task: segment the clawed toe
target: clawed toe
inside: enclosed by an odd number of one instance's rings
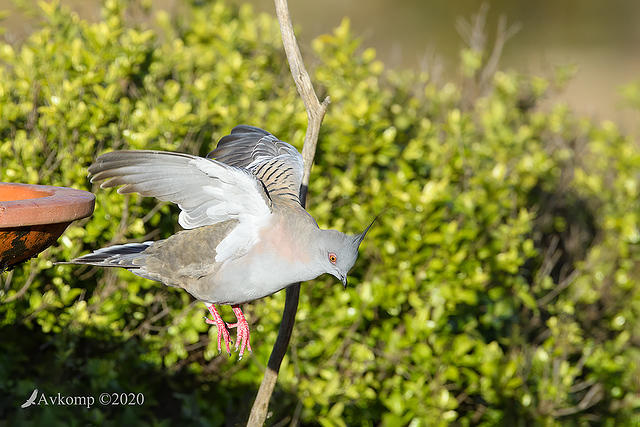
[[[239,351],[239,360],[241,360],[244,354],[245,348],[252,352],[250,341],[250,333],[249,326],[239,306],[233,306],[232,308],[237,319],[237,322],[229,325],[229,328],[236,327],[237,329],[237,337],[235,347],[235,351]]]
[[[213,304],[207,306],[213,318],[204,317],[206,324],[215,325],[217,329],[218,353],[222,353],[222,340],[230,357],[231,351],[230,346],[233,345],[233,340],[230,339],[230,328],[237,328],[237,337],[235,343],[234,350],[239,352],[238,358],[241,360],[244,354],[245,350],[252,352],[250,341],[250,333],[249,326],[239,306],[233,306],[232,308],[237,319],[237,322],[232,324],[226,324],[217,311]]]
[[[216,309],[214,305],[207,306],[209,310],[213,317],[213,320],[205,316],[205,322],[211,325],[215,325],[217,330],[217,342],[218,354],[222,353],[222,340],[224,340],[225,346],[228,354],[231,355],[230,343],[232,344],[228,327],[219,314]]]

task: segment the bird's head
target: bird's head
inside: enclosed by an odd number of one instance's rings
[[[324,266],[324,271],[332,275],[342,282],[344,287],[347,288],[347,275],[355,263],[358,256],[358,248],[369,230],[375,221],[375,218],[370,225],[361,233],[356,235],[350,235],[334,230],[321,230],[320,248],[320,254],[322,262]]]

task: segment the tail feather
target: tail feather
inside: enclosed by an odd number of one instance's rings
[[[105,267],[140,268],[141,264],[140,260],[145,256],[141,254],[154,242],[150,241],[141,243],[132,243],[107,247],[99,249],[91,253],[66,262],[59,262],[55,264],[84,264]],[[135,263],[136,259],[139,262]]]

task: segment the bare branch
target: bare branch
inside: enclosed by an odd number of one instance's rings
[[[489,49],[487,39],[486,28],[487,16],[489,8],[488,3],[483,3],[478,12],[469,20],[463,18],[459,18],[456,23],[456,28],[461,37],[470,50],[483,56],[483,66],[474,72],[474,81],[468,81],[471,85],[467,90],[472,91],[468,95],[470,99],[474,99],[484,94],[490,89],[492,80],[497,70],[505,45],[510,38],[517,34],[521,27],[519,23],[507,26],[507,21],[504,16],[500,16],[497,31],[492,49],[488,57],[484,60],[485,54]]]
[[[33,283],[34,279],[35,279],[37,274],[40,270],[34,266],[31,266],[29,275],[25,283],[18,292],[8,297],[1,302],[5,304],[9,303],[22,297]],[[12,276],[12,272],[10,272],[11,276],[6,280],[10,280]]]
[[[557,296],[565,289],[575,281],[580,272],[578,270],[574,270],[555,286],[554,289],[544,296],[540,298],[537,302],[540,307],[544,306],[553,300]]]
[[[562,417],[572,415],[586,410],[595,405],[602,400],[604,396],[603,387],[601,384],[597,383],[591,386],[582,399],[577,405],[571,407],[558,409],[552,412],[553,417]]]
[[[456,23],[456,28],[459,34],[468,47],[476,52],[480,52],[484,51],[486,44],[486,35],[485,28],[487,15],[489,8],[488,3],[482,3],[477,15],[476,13],[468,22],[465,18],[459,17]]]
[[[303,188],[308,186],[311,168],[315,154],[319,130],[330,100],[328,96],[320,103],[312,85],[310,78],[303,61],[294,32],[286,0],[275,0],[276,13],[280,25],[284,48],[290,68],[291,73],[297,88],[298,92],[304,103],[308,119],[308,126],[305,137],[302,153],[304,164],[304,171],[302,183]],[[307,198],[305,189],[303,198]]]
[[[2,296],[7,293],[9,289],[12,281],[13,273],[14,270],[11,270],[6,273],[6,275],[4,275],[4,271],[0,268],[0,280],[3,280],[3,284],[2,288],[3,288]]]
[[[314,89],[302,58],[294,32],[286,0],[275,0],[276,13],[280,25],[284,48],[293,78],[300,96],[304,103],[308,119],[308,123],[302,153],[304,164],[304,170],[300,194],[301,204],[306,207],[306,197],[310,174],[315,154],[320,127],[330,100],[326,98],[320,103]],[[284,311],[277,338],[268,362],[267,368],[252,408],[248,421],[246,426],[262,426],[266,419],[269,401],[275,386],[280,366],[286,352],[294,325],[299,297],[300,283],[287,287]]]
[[[482,87],[488,84],[495,74],[497,70],[499,61],[502,55],[504,47],[508,40],[519,32],[521,28],[520,23],[515,23],[507,28],[507,22],[506,18],[503,14],[499,19],[498,27],[492,52],[480,76],[480,86]]]

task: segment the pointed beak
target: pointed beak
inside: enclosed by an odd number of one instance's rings
[[[332,272],[328,273],[330,274],[342,282],[344,289],[346,289],[348,284],[347,281],[347,275],[345,274],[343,275],[342,273],[335,271],[336,272]]]

